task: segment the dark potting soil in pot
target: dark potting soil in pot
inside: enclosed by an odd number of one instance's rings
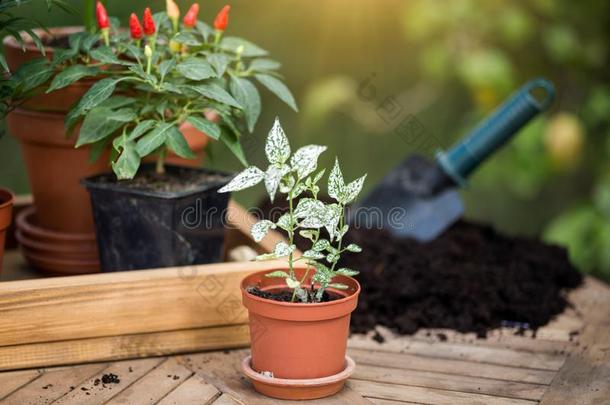
[[[291,302],[292,300],[293,292],[287,290],[274,293],[273,292],[263,291],[256,286],[252,286],[247,288],[247,292],[255,296],[276,301],[285,302]],[[326,290],[322,296],[321,302],[328,302],[338,300],[344,297],[334,294],[329,294]],[[310,296],[314,296],[316,291],[311,291]]]
[[[111,173],[97,177],[96,182],[100,183],[115,184],[119,184],[123,187],[136,190],[158,192],[182,192],[200,188],[204,185],[208,184],[212,185],[220,183],[227,180],[227,176],[220,174],[202,172],[191,168],[186,168],[174,166],[171,171],[167,171],[161,174],[157,173],[153,170],[141,170],[133,179],[126,181],[117,180],[115,175]]]
[[[340,265],[360,271],[358,279],[362,286],[358,307],[352,315],[351,327],[352,333],[366,333],[380,324],[402,334],[412,334],[421,328],[445,328],[463,332],[473,332],[484,338],[488,331],[510,323],[533,329],[544,325],[570,305],[566,299],[567,290],[577,287],[582,281],[582,276],[570,263],[565,249],[528,238],[506,236],[495,231],[492,227],[460,220],[435,241],[425,244],[409,239],[396,239],[384,231],[373,229],[350,229],[346,238],[362,247],[364,253],[345,255]],[[281,208],[266,205],[261,207],[266,216],[277,219]],[[296,244],[302,250],[307,247],[306,241],[297,238]]]

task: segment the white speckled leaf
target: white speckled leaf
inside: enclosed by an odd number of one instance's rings
[[[300,283],[299,281],[289,277],[290,278],[286,278],[286,283],[289,288],[294,289],[300,287]]]
[[[359,271],[357,271],[347,268],[341,268],[335,272],[338,274],[348,276],[354,276],[359,274]]]
[[[352,243],[345,248],[348,250],[348,251],[356,253],[360,253],[362,250],[362,248],[356,244]]]
[[[342,207],[338,204],[332,204],[327,206],[326,207],[325,223],[324,225],[328,232],[331,240],[333,240],[337,233],[337,227],[339,223],[342,212]]]
[[[265,147],[265,152],[268,159],[271,164],[282,164],[286,162],[290,156],[291,152],[290,145],[278,118],[277,117],[268,136]]]
[[[299,178],[303,179],[317,169],[317,161],[320,154],[324,152],[327,148],[326,146],[314,145],[310,145],[298,149],[293,155],[290,161],[291,166],[297,173]]]
[[[355,180],[347,185],[345,189],[345,194],[344,198],[342,202],[343,204],[347,204],[353,201],[358,195],[361,191],[365,180],[367,176],[365,173],[365,175]]]
[[[279,242],[276,246],[274,250],[274,253],[277,258],[284,257],[289,255],[296,249],[296,245],[288,245],[287,243],[283,242]]]
[[[303,198],[299,200],[299,201],[294,211],[294,215],[298,218],[306,218],[312,216],[319,216],[324,215],[325,211],[325,207],[322,202],[311,198]]]
[[[265,176],[264,172],[256,167],[251,166],[240,173],[231,180],[228,184],[221,188],[218,192],[223,193],[235,191],[239,191],[253,186],[257,184],[263,180]]]
[[[251,234],[253,238],[256,242],[260,242],[267,234],[269,230],[275,228],[275,224],[271,221],[267,220],[263,220],[254,224],[251,229]]]
[[[268,168],[265,174],[265,186],[271,202],[274,202],[275,195],[279,186],[283,176],[291,170],[287,165],[281,165],[271,164]]]
[[[338,201],[341,201],[344,195],[345,191],[345,184],[341,170],[339,164],[338,159],[336,159],[335,164],[329,176],[328,183],[328,192],[329,196]]]
[[[314,259],[312,260],[321,259],[325,257],[325,256],[323,253],[312,250],[308,250],[303,253],[303,257],[307,259]]]
[[[286,213],[281,216],[278,220],[276,224],[280,228],[285,230],[289,230],[291,227],[291,219],[290,214]]]

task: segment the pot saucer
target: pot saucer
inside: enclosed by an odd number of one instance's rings
[[[256,391],[267,396],[280,399],[299,400],[305,400],[323,398],[334,394],[341,390],[346,380],[351,376],[355,369],[355,362],[347,355],[345,359],[345,366],[344,370],[337,374],[326,377],[311,379],[283,379],[266,376],[252,369],[251,364],[251,356],[247,356],[242,362],[241,367],[243,372],[251,381]]]

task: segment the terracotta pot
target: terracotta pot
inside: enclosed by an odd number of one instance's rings
[[[48,94],[42,92],[30,98],[21,105],[21,109],[55,112],[68,112],[71,108],[89,89],[96,82],[93,78],[84,79],[64,88]],[[38,49],[27,34],[21,34],[26,44],[24,52],[21,46],[14,38],[9,36],[5,37],[3,41],[7,63],[11,71],[15,71],[23,64],[29,61],[43,57],[42,53]],[[83,31],[84,27],[74,26],[69,27],[61,27],[49,28],[48,32],[41,29],[33,29],[44,43],[49,43],[53,37],[65,37],[74,33]],[[54,48],[46,46],[45,49],[45,57],[51,61],[54,53]]]
[[[12,220],[12,212],[14,200],[14,196],[9,190],[0,188],[0,273],[2,269],[2,262],[3,258],[5,241],[6,237],[6,232]]]
[[[264,276],[269,270],[252,274],[246,277],[241,284],[243,303],[249,312],[252,357],[251,366],[256,372],[271,372],[276,379],[316,379],[337,375],[346,369],[346,350],[351,312],[356,308],[360,287],[355,279],[344,276],[337,277],[335,281],[349,286],[345,291],[333,289],[327,290],[344,298],[318,304],[289,303],[260,298],[247,292],[248,287],[257,286],[264,291],[277,292],[286,289],[285,280],[277,278],[268,278]],[[305,269],[296,269],[295,273],[299,279],[304,275]]]
[[[86,191],[79,183],[81,178],[101,173],[108,170],[108,159],[103,157],[93,163],[89,162],[90,147],[74,148],[76,137],[65,138],[64,114],[39,112],[17,109],[10,113],[7,119],[9,132],[19,140],[28,175],[30,188],[33,195],[40,226],[54,231],[76,233],[93,233],[94,229],[89,197]]]

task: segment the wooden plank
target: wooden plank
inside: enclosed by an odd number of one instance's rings
[[[398,385],[406,385],[462,392],[531,400],[540,400],[547,387],[543,385],[522,383],[510,381],[504,381],[491,378],[486,378],[445,374],[425,371],[399,369],[393,368],[364,365],[360,364],[357,367],[352,379],[386,383]]]
[[[165,360],[161,358],[150,358],[148,359],[132,360],[128,361],[111,363],[101,371],[81,383],[65,395],[53,402],[53,404],[75,405],[88,404],[103,404],[131,385],[133,383],[148,373]],[[104,374],[112,374],[117,375],[120,381],[118,384],[112,383],[108,384],[96,383],[96,380],[101,380]]]
[[[34,380],[40,376],[40,370],[25,370],[23,371],[19,371],[8,373],[4,373],[0,374],[0,400],[1,400],[16,390]]]
[[[179,356],[184,365],[218,388],[222,392],[229,395],[238,402],[250,405],[303,405],[303,401],[291,401],[277,400],[263,396],[255,391],[248,379],[243,376],[240,369],[241,360],[250,352],[246,350],[233,350],[235,351],[201,353]],[[340,404],[353,405],[366,404],[370,405],[370,401],[366,400],[357,392],[348,388],[344,389],[334,396],[329,398],[315,400],[316,405],[333,405]]]
[[[136,403],[141,404],[155,404],[166,396],[183,382],[192,376],[193,372],[177,362],[175,358],[170,357],[158,366],[115,396],[105,404],[112,405]]]
[[[534,405],[536,402],[521,399],[507,398],[478,394],[466,393],[428,388],[399,385],[358,380],[348,380],[348,386],[367,397],[403,401],[418,402],[439,405]]]
[[[229,395],[227,394],[222,394],[217,400],[212,403],[215,405],[237,405],[242,404],[236,400]]]
[[[214,326],[244,324],[247,318],[246,310],[241,304],[241,295],[239,284],[244,276],[252,272],[280,268],[285,264],[276,262],[256,262],[228,263],[153,270],[114,273],[0,283],[0,346],[74,339],[177,330]]]
[[[164,332],[113,336],[85,339],[0,347],[0,370],[47,366],[62,364],[78,364],[94,361],[106,361],[181,353],[217,349],[245,347],[249,344],[249,330],[247,324],[242,325],[224,326]]]
[[[495,347],[474,346],[460,343],[428,342],[413,340],[393,340],[380,344],[364,339],[351,339],[349,343],[350,348],[370,349],[382,351],[404,353],[422,356],[458,360],[462,360],[501,365],[548,370],[557,370],[564,364],[565,356],[554,355],[543,353],[531,353]]]
[[[349,349],[348,353],[357,363],[375,366],[390,367],[402,369],[426,371],[474,377],[493,378],[500,380],[539,384],[549,384],[556,373],[551,371],[485,364],[467,361],[442,359],[405,354],[363,350],[357,349]]]
[[[107,364],[101,363],[82,366],[57,369],[50,369],[43,372],[40,377],[22,387],[4,399],[3,403],[8,404],[33,405],[43,403],[50,403],[68,393],[83,382],[106,368]]]
[[[610,286],[592,278],[588,278],[585,282],[584,286],[570,294],[570,300],[583,315],[584,327],[579,339],[581,350],[571,355],[557,375],[542,400],[541,404],[546,405],[560,403],[597,404],[608,403],[610,397]]]
[[[374,398],[366,398],[369,399],[373,404],[380,405],[392,405],[409,404],[424,405],[426,404],[416,402],[404,401],[391,400]]]
[[[222,394],[214,386],[208,383],[199,376],[197,375],[193,375],[185,381],[158,402],[158,405],[199,405],[208,404],[214,402]]]

